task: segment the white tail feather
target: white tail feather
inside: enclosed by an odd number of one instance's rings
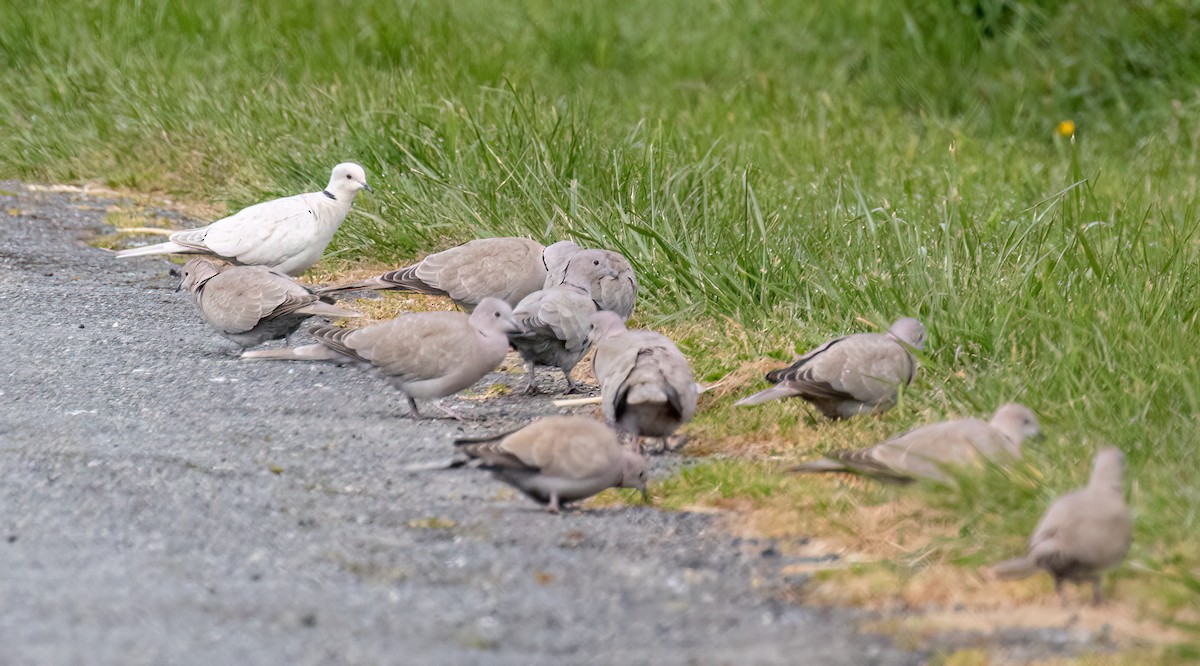
[[[1001,562],[991,567],[991,572],[994,577],[1001,579],[1019,579],[1028,577],[1038,572],[1039,568],[1031,558],[1027,557],[1020,557]]]
[[[298,347],[266,350],[247,351],[242,353],[241,358],[253,360],[279,360],[336,361],[348,360],[345,356],[320,344],[311,344]]]
[[[128,249],[117,252],[117,258],[125,258],[166,254],[189,253],[198,253],[198,250],[174,243],[175,242],[168,242]]]
[[[755,405],[778,399],[795,396],[795,393],[789,389],[776,386],[764,390],[754,394],[735,403],[735,406],[746,406]]]
[[[434,462],[416,463],[402,467],[403,471],[414,472],[446,470],[465,465],[469,460],[462,458],[452,458]]]
[[[790,469],[790,471],[805,473],[840,472],[850,471],[843,463],[828,459],[820,459],[803,463]]]

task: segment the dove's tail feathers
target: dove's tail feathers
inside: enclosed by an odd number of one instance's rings
[[[379,277],[317,289],[313,292],[321,296],[338,295],[355,291],[366,290],[381,290],[395,287],[396,286],[380,277]]]
[[[775,400],[790,397],[797,395],[796,391],[784,386],[775,386],[754,394],[735,403],[735,406],[745,406],[756,405]]]
[[[417,276],[417,271],[421,264],[416,264],[408,267],[385,273],[377,277],[318,290],[316,294],[327,295],[362,290],[393,290],[408,291],[437,296],[449,296],[448,292],[426,282]]]
[[[851,472],[852,470],[842,463],[838,461],[823,458],[818,460],[806,462],[791,468],[789,471],[803,473]]]
[[[1033,559],[1027,556],[1007,560],[992,566],[991,571],[992,575],[999,579],[1022,579],[1033,575],[1039,571],[1039,568]]]
[[[670,402],[669,397],[660,385],[647,383],[638,383],[631,386],[624,398],[624,402],[629,405],[650,404],[666,404]]]
[[[312,344],[297,347],[265,350],[247,351],[242,353],[241,358],[255,360],[294,360],[317,361],[344,361],[348,360],[345,356],[321,344]]]
[[[200,253],[204,252],[198,249],[182,245],[169,241],[167,242],[122,250],[116,253],[117,258],[126,258],[167,254]]]
[[[359,312],[320,301],[316,301],[297,310],[296,312],[304,314],[334,318],[356,318],[362,316]]]
[[[404,471],[413,472],[436,471],[452,469],[464,466],[470,462],[470,458],[459,457],[432,462],[419,463],[408,465],[402,468]]]
[[[474,444],[496,442],[524,428],[529,423],[500,432],[470,437],[461,437],[453,439],[453,445],[457,447]]]
[[[886,464],[876,460],[873,456],[874,448],[853,450],[836,450],[826,454],[828,460],[833,461],[845,467],[848,472],[865,475],[879,481],[890,482],[904,484],[912,483],[916,479],[900,471],[896,470]]]

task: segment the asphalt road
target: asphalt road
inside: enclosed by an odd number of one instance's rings
[[[72,194],[29,193],[20,184],[0,182],[0,664],[588,664],[908,664],[923,661],[875,636],[858,634],[849,615],[779,602],[767,583],[780,563],[769,548],[734,541],[710,517],[633,505],[552,516],[473,469],[414,474],[405,465],[446,457],[453,434],[497,428],[556,410],[547,399],[511,395],[447,403],[461,411],[486,416],[482,425],[409,421],[400,396],[380,380],[353,367],[240,361],[223,353],[230,345],[203,325],[186,294],[177,294],[163,259],[118,260],[82,241],[101,228],[105,201]],[[496,374],[484,381],[520,384],[519,375]]]

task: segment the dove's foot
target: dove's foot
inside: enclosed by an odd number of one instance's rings
[[[568,388],[563,393],[568,395],[582,392],[579,386],[572,378],[569,371],[563,369],[563,374]]]

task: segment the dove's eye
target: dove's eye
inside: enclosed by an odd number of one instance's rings
[[[347,174],[346,177],[347,179],[351,179],[353,177],[349,174]]]
[[[501,313],[497,312],[493,314],[495,318],[499,318]]]
[[[599,265],[599,261],[598,260],[594,260],[593,264],[597,266]]]

